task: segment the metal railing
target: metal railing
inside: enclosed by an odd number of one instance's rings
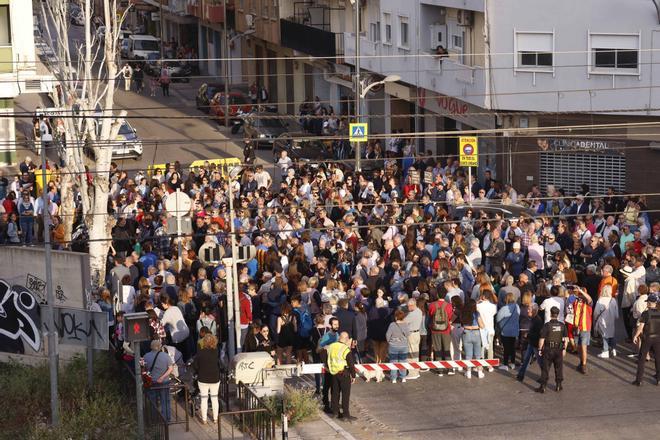
[[[235,438],[236,434],[234,430],[235,426],[242,433],[241,437],[247,435],[258,440],[275,440],[277,431],[276,428],[276,417],[264,402],[243,383],[239,382],[237,386],[237,403],[239,409],[232,411],[225,411],[220,413],[217,424],[218,432],[218,439],[222,440],[223,430],[223,418],[230,417],[230,438]]]

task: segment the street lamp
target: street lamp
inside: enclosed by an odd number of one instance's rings
[[[387,83],[396,82],[402,79],[399,75],[388,75],[382,80],[367,84],[366,81],[361,81],[358,75],[356,78],[356,82],[358,85],[358,89],[356,90],[357,112],[357,122],[360,123],[360,114],[361,102],[366,96],[369,91],[378,86]],[[356,142],[355,154],[356,168],[358,172],[361,168],[360,164],[361,160],[360,143]]]

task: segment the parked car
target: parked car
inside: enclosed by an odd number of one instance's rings
[[[132,34],[128,36],[128,58],[138,60],[148,60],[153,54],[160,56],[160,40],[157,38],[150,35],[142,35]]]
[[[244,132],[246,137],[252,139],[253,143],[256,148],[266,147],[273,148],[273,145],[277,138],[283,134],[292,131],[297,132],[302,130],[298,123],[288,117],[267,112],[253,113],[245,117]]]
[[[164,64],[168,71],[169,76],[173,82],[190,82],[190,77],[195,74],[193,64],[185,61],[180,61],[178,62],[166,62]],[[153,54],[149,54],[149,58],[144,65],[144,70],[146,74],[153,76],[160,76],[162,69],[162,63],[158,58],[160,56]]]
[[[239,109],[244,113],[251,112],[253,107],[252,103],[247,95],[239,91],[229,91],[229,101],[227,106],[225,99],[226,97],[224,91],[215,94],[209,103],[210,109],[209,114],[215,118],[219,123],[224,124],[226,105],[229,109],[229,118],[232,119],[236,117]]]
[[[490,217],[492,217],[496,214],[503,218],[533,218],[538,217],[538,214],[534,211],[524,206],[516,204],[503,204],[497,200],[491,200],[487,202],[475,201],[465,204],[458,205],[455,207],[454,216],[458,218],[463,218],[467,210],[471,210],[473,213],[472,218],[479,218],[482,213],[486,214]]]
[[[72,9],[69,13],[70,23],[73,25],[80,26],[84,26],[85,22],[84,17],[84,15],[80,9]]]
[[[214,96],[219,92],[224,92],[224,83],[220,82],[215,82],[202,84],[198,90],[195,100],[197,109],[202,111],[208,114],[210,110],[210,103]],[[248,84],[234,84],[229,87],[229,91],[238,91],[248,96]]]
[[[120,128],[116,138],[116,142],[112,144],[112,158],[128,158],[139,159],[143,153],[143,146],[141,140],[138,138],[136,129],[133,128],[128,121],[124,120]]]

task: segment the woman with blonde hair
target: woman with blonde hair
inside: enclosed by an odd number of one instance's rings
[[[218,348],[218,340],[213,334],[207,334],[201,341],[201,348],[197,353],[193,360],[192,367],[196,373],[198,378],[198,386],[201,398],[200,405],[200,417],[203,424],[207,423],[208,411],[208,400],[211,400],[213,423],[217,422],[219,407],[218,394],[220,378],[220,369],[218,361],[219,357]]]

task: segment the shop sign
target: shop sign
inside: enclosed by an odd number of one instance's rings
[[[618,141],[593,140],[585,139],[561,138],[538,138],[537,143],[540,150],[546,152],[562,151],[571,152],[607,153],[610,154],[623,154],[620,149],[625,148],[625,143]]]

